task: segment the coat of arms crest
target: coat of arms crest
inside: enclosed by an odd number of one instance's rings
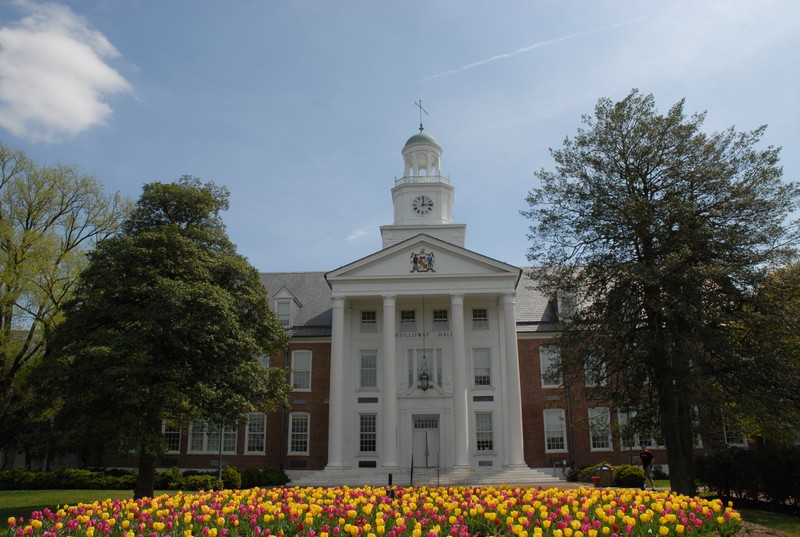
[[[411,262],[410,272],[435,272],[435,256],[433,252],[426,252],[424,248],[418,253],[411,253],[410,264]]]

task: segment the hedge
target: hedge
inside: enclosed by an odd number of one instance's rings
[[[137,475],[134,471],[119,469],[67,469],[52,471],[32,471],[24,470],[0,471],[0,490],[80,489],[96,489],[119,490],[134,489]],[[155,472],[155,490],[207,490],[223,488],[250,488],[258,486],[263,487],[285,485],[289,480],[285,472],[278,469],[249,469],[241,473],[236,468],[226,467],[222,473],[222,484],[217,477],[217,471],[182,471],[175,469]]]
[[[703,484],[723,498],[737,498],[755,501],[765,501],[778,505],[800,505],[800,446],[788,447],[760,447],[752,450],[733,448],[695,456],[695,471],[697,479]]]

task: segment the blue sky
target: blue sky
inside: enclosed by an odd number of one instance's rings
[[[172,181],[187,173],[229,187],[232,207],[224,216],[230,237],[252,264],[262,271],[328,271],[381,249],[379,226],[392,223],[391,186],[404,171],[400,150],[419,125],[417,99],[426,107],[425,128],[443,146],[442,171],[456,187],[454,221],[467,224],[467,248],[514,265],[525,266],[527,222],[520,214],[537,169],[553,167],[549,152],[580,127],[581,114],[590,114],[600,96],[619,100],[633,88],[653,94],[662,112],[685,96],[687,113],[707,111],[706,130],[749,130],[768,123],[764,144],[781,146],[785,180],[800,180],[800,3],[795,0],[529,1],[416,0],[396,1],[332,1],[88,0],[56,3],[0,0],[0,141],[44,164],[75,164],[112,190],[137,199],[145,182]]]

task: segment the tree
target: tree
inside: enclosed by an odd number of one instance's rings
[[[80,271],[86,265],[86,253],[93,245],[117,231],[129,206],[118,194],[108,195],[94,177],[81,174],[76,167],[60,165],[49,167],[38,166],[22,152],[11,150],[0,142],[0,445],[7,449],[19,436],[28,423],[38,418],[33,413],[30,388],[38,383],[26,382],[27,368],[42,357],[46,332],[52,329],[59,319],[59,308],[72,291]]]
[[[721,372],[724,376],[721,385],[725,395],[720,405],[726,419],[735,429],[770,440],[790,444],[796,443],[800,418],[800,387],[795,380],[800,378],[800,264],[794,263],[770,272],[755,291],[748,309],[747,324],[740,326],[736,337],[737,351],[735,357],[742,362],[735,368],[728,368]],[[736,375],[737,371],[747,370],[747,375]]]
[[[111,446],[118,452],[138,452],[139,472],[134,492],[137,497],[153,495],[156,456],[165,451],[162,424],[201,418],[220,425],[240,421],[248,412],[268,411],[287,404],[289,390],[284,371],[264,369],[257,358],[270,355],[286,345],[287,335],[268,305],[268,295],[255,270],[228,239],[219,212],[228,208],[228,190],[186,176],[174,184],[148,183],[120,235],[107,239],[92,253],[74,297],[65,307],[65,318],[53,337],[51,370],[60,381],[63,404],[60,420],[68,422],[72,445],[88,449]]]
[[[693,453],[696,413],[706,392],[748,399],[755,391],[729,390],[737,374],[752,382],[762,380],[753,356],[742,353],[736,341],[750,317],[753,291],[769,270],[791,258],[798,228],[785,226],[786,216],[798,207],[798,185],[782,183],[778,148],[755,149],[766,127],[738,134],[733,128],[709,136],[700,130],[706,114],[685,117],[683,99],[662,116],[657,113],[653,96],[633,91],[619,103],[602,98],[575,137],[566,139],[561,149],[550,151],[556,164],[555,171],[540,170],[535,174],[541,184],[528,193],[529,210],[521,213],[531,220],[529,258],[534,264],[531,274],[544,292],[570,297],[575,308],[565,310],[561,368],[574,387],[585,373],[606,378],[603,395],[621,410],[635,410],[641,434],[658,433],[666,446],[672,488],[688,494],[694,491]],[[768,390],[759,390],[759,396],[770,397]]]

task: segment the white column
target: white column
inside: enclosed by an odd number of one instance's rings
[[[331,369],[330,373],[328,443],[328,468],[343,468],[343,436],[345,428],[344,417],[344,311],[345,301],[344,297],[333,297],[332,304]]]
[[[451,299],[453,351],[453,410],[454,432],[454,467],[469,467],[469,427],[467,378],[469,373],[466,354],[464,312],[464,294],[452,294]]]
[[[525,467],[522,426],[521,394],[515,312],[514,310],[515,296],[512,292],[502,296],[504,334],[506,357],[506,385],[507,389],[506,398],[507,413],[506,442],[508,447],[509,465],[513,467]]]
[[[394,295],[384,295],[383,300],[383,355],[382,359],[383,373],[381,389],[382,409],[382,467],[398,467],[397,423],[398,415],[395,332],[396,322],[396,300]]]

